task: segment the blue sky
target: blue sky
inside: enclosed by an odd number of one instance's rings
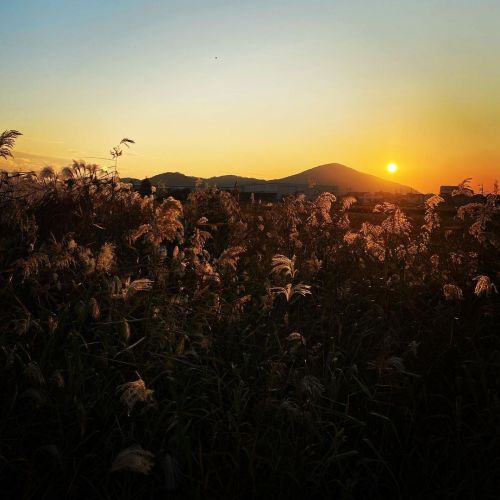
[[[278,1],[46,1],[22,0],[3,5],[0,42],[4,50],[0,103],[3,128],[18,128],[25,134],[18,142],[18,150],[47,157],[71,158],[105,154],[109,147],[124,136],[134,137],[138,144],[123,161],[124,174],[150,175],[165,170],[178,170],[195,175],[215,175],[229,172],[265,177],[281,176],[322,163],[339,162],[382,176],[386,163],[393,161],[400,163],[399,180],[422,188],[456,180],[473,167],[483,181],[490,182],[498,173],[500,154],[497,137],[500,131],[500,29],[500,1],[396,1]]]

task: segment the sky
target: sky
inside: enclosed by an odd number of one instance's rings
[[[269,179],[286,176],[322,164],[335,162],[408,185],[422,191],[436,191],[441,184],[455,184],[470,176],[475,189],[481,182],[487,190],[500,175],[500,0],[162,0],[19,0],[2,4],[0,106],[0,129],[19,129],[23,134],[16,143],[15,162],[0,161],[0,167],[36,168],[48,164],[60,166],[74,158],[105,164],[109,149],[126,136],[137,141],[119,161],[120,175],[142,178],[166,171],[177,171],[200,177],[233,174]],[[398,172],[389,175],[386,166],[393,162],[399,165]]]

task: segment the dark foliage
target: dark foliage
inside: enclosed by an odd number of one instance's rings
[[[497,196],[461,207],[458,213],[441,221],[438,196],[428,200],[424,211],[409,218],[396,206],[385,203],[354,225],[348,220],[353,199],[339,200],[327,192],[310,201],[295,196],[273,205],[253,203],[241,208],[233,194],[199,186],[184,202],[142,196],[94,166],[76,163],[61,175],[46,171],[43,176],[2,174],[0,181],[0,470],[3,498],[494,498],[499,491],[500,407],[500,304],[498,296],[500,253]]]

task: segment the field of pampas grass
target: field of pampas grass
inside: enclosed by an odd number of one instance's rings
[[[429,198],[419,220],[392,203],[381,204],[354,225],[349,218],[356,200],[339,200],[327,192],[310,201],[299,195],[271,205],[239,205],[238,194],[200,186],[184,202],[139,194],[113,174],[79,161],[61,173],[0,173],[0,473],[3,498],[126,498],[494,498],[500,492],[500,223],[499,194],[462,206],[443,223],[440,197]]]

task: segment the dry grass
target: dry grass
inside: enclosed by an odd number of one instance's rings
[[[418,220],[388,202],[352,225],[350,218],[354,200],[338,200],[326,192],[313,201],[294,196],[270,207],[254,204],[242,208],[233,194],[201,186],[184,202],[143,197],[97,166],[76,163],[67,172],[0,176],[0,368],[2,376],[0,418],[0,470],[4,498],[159,498],[325,497],[354,498],[483,498],[498,492],[500,435],[500,375],[499,298],[500,258],[498,197],[492,194],[485,203],[462,206],[452,225],[440,221],[441,198],[430,198]]]

